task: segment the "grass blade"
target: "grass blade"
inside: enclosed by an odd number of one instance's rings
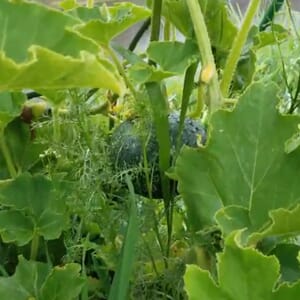
[[[133,186],[128,176],[126,179],[129,188],[130,194],[130,204],[129,217],[127,229],[125,237],[119,263],[116,273],[114,277],[109,296],[108,300],[121,300],[128,299],[128,293],[131,275],[133,270],[136,253],[136,242],[137,244],[139,234],[138,223],[137,209],[135,201],[135,195],[134,191]]]

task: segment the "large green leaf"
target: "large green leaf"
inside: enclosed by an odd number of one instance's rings
[[[285,244],[281,243],[283,244],[278,244],[271,252],[270,254],[275,255],[278,259],[280,263],[280,267],[282,276],[281,279],[282,281],[295,282],[299,280],[300,276],[300,265],[298,260],[297,259],[298,254],[300,250],[300,246],[299,245],[289,244]]]
[[[222,300],[226,299],[231,300],[251,300],[255,299],[274,300],[297,299],[300,292],[300,282],[290,286],[286,284],[280,285],[276,290],[274,287],[279,279],[279,264],[277,260],[274,256],[266,256],[260,253],[256,250],[252,248],[242,248],[238,240],[238,235],[232,233],[227,239],[225,245],[225,249],[223,253],[218,255],[218,279],[216,283],[208,272],[194,265],[189,265],[184,276],[185,288],[190,300],[196,300],[200,299],[205,300]]]
[[[97,44],[71,29],[75,24],[81,23],[80,19],[75,18],[56,10],[41,5],[19,1],[10,2],[3,0],[0,4],[0,39],[1,43],[0,60],[0,90],[31,88],[35,89],[81,87],[101,87],[111,89],[118,93],[122,93],[124,85],[116,69],[107,59]]]
[[[68,264],[63,267],[56,267],[50,270],[48,264],[38,262],[26,261],[23,257],[19,257],[19,262],[15,274],[9,278],[0,277],[0,298],[3,299],[26,300],[30,299],[49,300],[71,300],[76,298],[79,294],[84,282],[79,273],[80,269],[80,266],[76,264]]]
[[[237,30],[233,23],[230,19],[227,9],[227,1],[223,0],[208,1],[206,0],[199,0],[205,19],[212,46],[220,50],[229,50],[232,44],[234,38],[236,34]],[[182,0],[165,0],[163,6],[163,12],[164,16],[170,20],[185,36],[190,38],[193,37],[193,26],[188,10],[187,6],[186,1]]]
[[[187,208],[188,220],[195,230],[199,230],[205,226],[214,223],[214,215],[222,206],[222,202],[217,190],[212,181],[209,172],[209,160],[199,159],[201,149],[197,150],[184,147],[183,148],[177,160],[175,170],[177,178],[179,182],[178,188],[180,193],[183,197]]]
[[[285,142],[298,130],[299,116],[283,116],[275,109],[278,102],[276,84],[253,83],[241,97],[233,112],[222,110],[217,112],[212,116],[210,130],[210,138],[207,146],[198,150],[185,148],[177,161],[176,170],[179,181],[179,190],[184,198],[197,230],[202,227],[201,219],[205,213],[207,219],[212,220],[221,202],[225,208],[220,210],[217,216],[218,221],[226,234],[235,229],[248,228],[248,234],[265,230],[271,223],[270,212],[280,208],[288,210],[299,204],[300,188],[298,180],[300,165],[300,158],[298,149],[288,155],[285,151]],[[284,222],[276,224],[277,230],[283,233],[295,232],[296,221],[287,224]],[[283,221],[286,214],[282,213],[276,217],[277,222]],[[195,223],[198,217],[198,224]]]
[[[42,130],[40,128],[34,129],[34,132],[30,127],[30,125],[22,121],[21,118],[15,118],[12,122],[8,123],[4,131],[4,136],[14,164],[16,168],[17,172],[22,172],[27,171],[37,163],[40,159],[40,154],[46,150],[47,146],[43,143],[38,142],[33,136],[39,136]]]
[[[41,295],[41,300],[70,300],[75,299],[79,296],[81,289],[84,284],[84,279],[80,277],[80,265],[73,263],[66,265],[62,267],[54,267],[49,274],[42,286],[40,291]]]
[[[24,94],[20,93],[16,93],[2,92],[4,93],[0,93],[0,131],[2,131],[10,121],[11,121],[16,117],[20,115],[22,108],[24,102],[25,102],[26,98]]]
[[[205,21],[209,35],[211,40],[212,46],[220,50],[227,50],[231,49],[232,43],[237,33],[237,29],[230,17],[228,9],[228,1],[224,0],[209,1],[205,0],[199,0],[201,7],[205,14]]]
[[[11,2],[4,0],[0,3],[1,44],[1,50],[9,58],[18,63],[25,62],[28,58],[28,48],[32,45],[38,45],[63,55],[78,56],[80,50],[84,50],[95,53],[97,50],[97,46],[82,38],[75,33],[65,29],[67,26],[70,27],[80,22],[75,18],[71,17],[49,8],[37,4],[20,1],[15,1]]]
[[[7,168],[7,154],[10,150],[6,140],[5,135],[7,131],[7,125],[9,124],[21,114],[22,108],[24,103],[26,99],[25,95],[21,93],[2,92],[0,95],[0,178],[6,178],[9,176]],[[11,141],[13,137],[10,137],[9,141]],[[22,151],[23,154],[24,147]],[[5,159],[6,156],[6,161]]]
[[[162,12],[165,17],[175,25],[180,32],[184,35],[189,38],[193,37],[193,28],[188,9],[186,2],[187,1],[181,0],[177,1],[173,0],[165,0],[163,3]]]
[[[68,218],[66,213],[65,196],[64,186],[60,184],[59,187],[51,181],[40,175],[32,176],[26,172],[4,186],[0,190],[0,201],[3,207],[1,211],[0,226],[0,233],[4,242],[15,242],[19,245],[25,245],[36,235],[42,236],[48,240],[58,238],[65,227]]]
[[[156,62],[162,69],[177,74],[183,74],[187,67],[199,59],[199,53],[198,48],[196,43],[188,39],[183,43],[177,41],[173,42],[165,41],[167,42],[152,42],[147,50],[147,54],[151,60]],[[172,55],[169,54],[172,53]]]
[[[271,224],[259,232],[256,232],[250,235],[249,239],[249,243],[254,244],[265,237],[274,235],[278,235],[280,236],[286,234],[294,236],[299,235],[300,229],[299,231],[300,225],[300,206],[299,204],[293,209],[287,209],[281,208],[274,210],[269,213],[271,220]],[[221,213],[218,217],[222,218]],[[241,227],[236,227],[239,228]]]
[[[121,49],[118,49],[121,53],[132,65],[129,69],[129,78],[138,83],[153,82],[158,82],[165,78],[183,74],[189,66],[198,61],[199,57],[199,52],[197,46],[193,41],[188,39],[184,43],[180,42],[152,42],[147,50],[148,58],[157,64],[156,67],[150,65],[138,57],[128,53]]]
[[[150,16],[151,11],[144,7],[136,5],[132,3],[124,3],[115,4],[114,6],[108,7],[105,5],[91,9],[80,7],[76,9],[76,15],[83,20],[86,21],[86,24],[81,24],[75,27],[79,32],[86,36],[91,38],[100,44],[108,45],[112,38],[116,36],[121,33],[134,24]]]

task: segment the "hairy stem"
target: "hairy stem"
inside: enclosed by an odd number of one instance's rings
[[[231,50],[227,59],[223,74],[223,77],[220,85],[222,94],[224,98],[228,98],[230,87],[234,73],[236,69],[238,62],[240,56],[244,45],[248,36],[252,23],[254,17],[259,7],[261,0],[252,0],[249,5],[246,12],[241,28],[237,34],[234,40]]]
[[[201,56],[202,68],[204,70],[208,68],[211,70],[211,77],[208,82],[205,83],[208,85],[208,107],[211,113],[219,108],[222,104],[222,97],[220,91],[215,63],[213,54],[211,49],[211,45],[209,37],[203,15],[198,0],[187,0],[187,3],[193,24],[194,29],[197,41]]]
[[[30,261],[31,260],[36,260],[38,251],[39,244],[39,240],[40,238],[38,234],[36,233],[35,233],[31,242]]]
[[[166,19],[165,21],[164,28],[164,39],[165,41],[169,41],[171,38],[171,25],[170,21]]]
[[[128,78],[123,67],[118,58],[114,52],[110,47],[107,47],[106,50],[108,52],[117,68],[120,74],[123,78],[128,88],[132,94],[135,99],[136,101],[137,99],[137,93],[134,87]]]
[[[159,40],[160,30],[161,13],[162,7],[162,0],[153,0],[152,12],[151,27],[150,41],[155,41]]]
[[[286,0],[273,0],[267,9],[265,13],[259,26],[259,30],[262,31],[266,29],[271,23],[274,18],[275,14],[280,10],[283,5],[285,1]]]
[[[87,7],[89,8],[93,8],[94,6],[94,0],[87,0]]]

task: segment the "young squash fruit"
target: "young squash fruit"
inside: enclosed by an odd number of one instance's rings
[[[158,143],[156,138],[154,126],[151,121],[146,121],[140,118],[131,120],[127,120],[120,124],[113,132],[111,138],[111,143],[110,154],[112,163],[115,170],[120,171],[128,171],[132,176],[132,180],[135,188],[135,192],[144,196],[149,197],[149,186],[147,189],[147,183],[146,176],[148,176],[148,180],[151,184],[151,193],[153,198],[161,198],[162,194],[160,180],[158,162]],[[204,126],[200,121],[186,117],[184,123],[179,147],[186,145],[192,147],[196,147],[200,145],[204,145],[206,141],[206,131]],[[175,153],[179,126],[180,116],[178,112],[173,112],[168,115],[170,144],[171,144],[170,155],[173,159]]]

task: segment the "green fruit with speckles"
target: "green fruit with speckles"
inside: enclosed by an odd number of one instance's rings
[[[110,150],[111,158],[114,168],[118,171],[122,171],[131,170],[134,175],[132,179],[135,187],[135,192],[148,197],[149,195],[146,183],[144,163],[146,158],[148,171],[151,181],[152,196],[155,198],[161,198],[162,195],[158,165],[158,145],[153,124],[149,122],[145,124],[141,118],[137,118],[132,120],[127,120],[122,123],[113,131],[111,139],[111,146]],[[200,144],[204,145],[206,141],[206,131],[204,125],[199,121],[187,117],[184,122],[180,146],[185,145],[192,147],[196,147]],[[172,113],[168,115],[169,127],[169,132],[171,147],[170,152],[171,158],[175,151],[176,142],[179,126],[179,113]]]

